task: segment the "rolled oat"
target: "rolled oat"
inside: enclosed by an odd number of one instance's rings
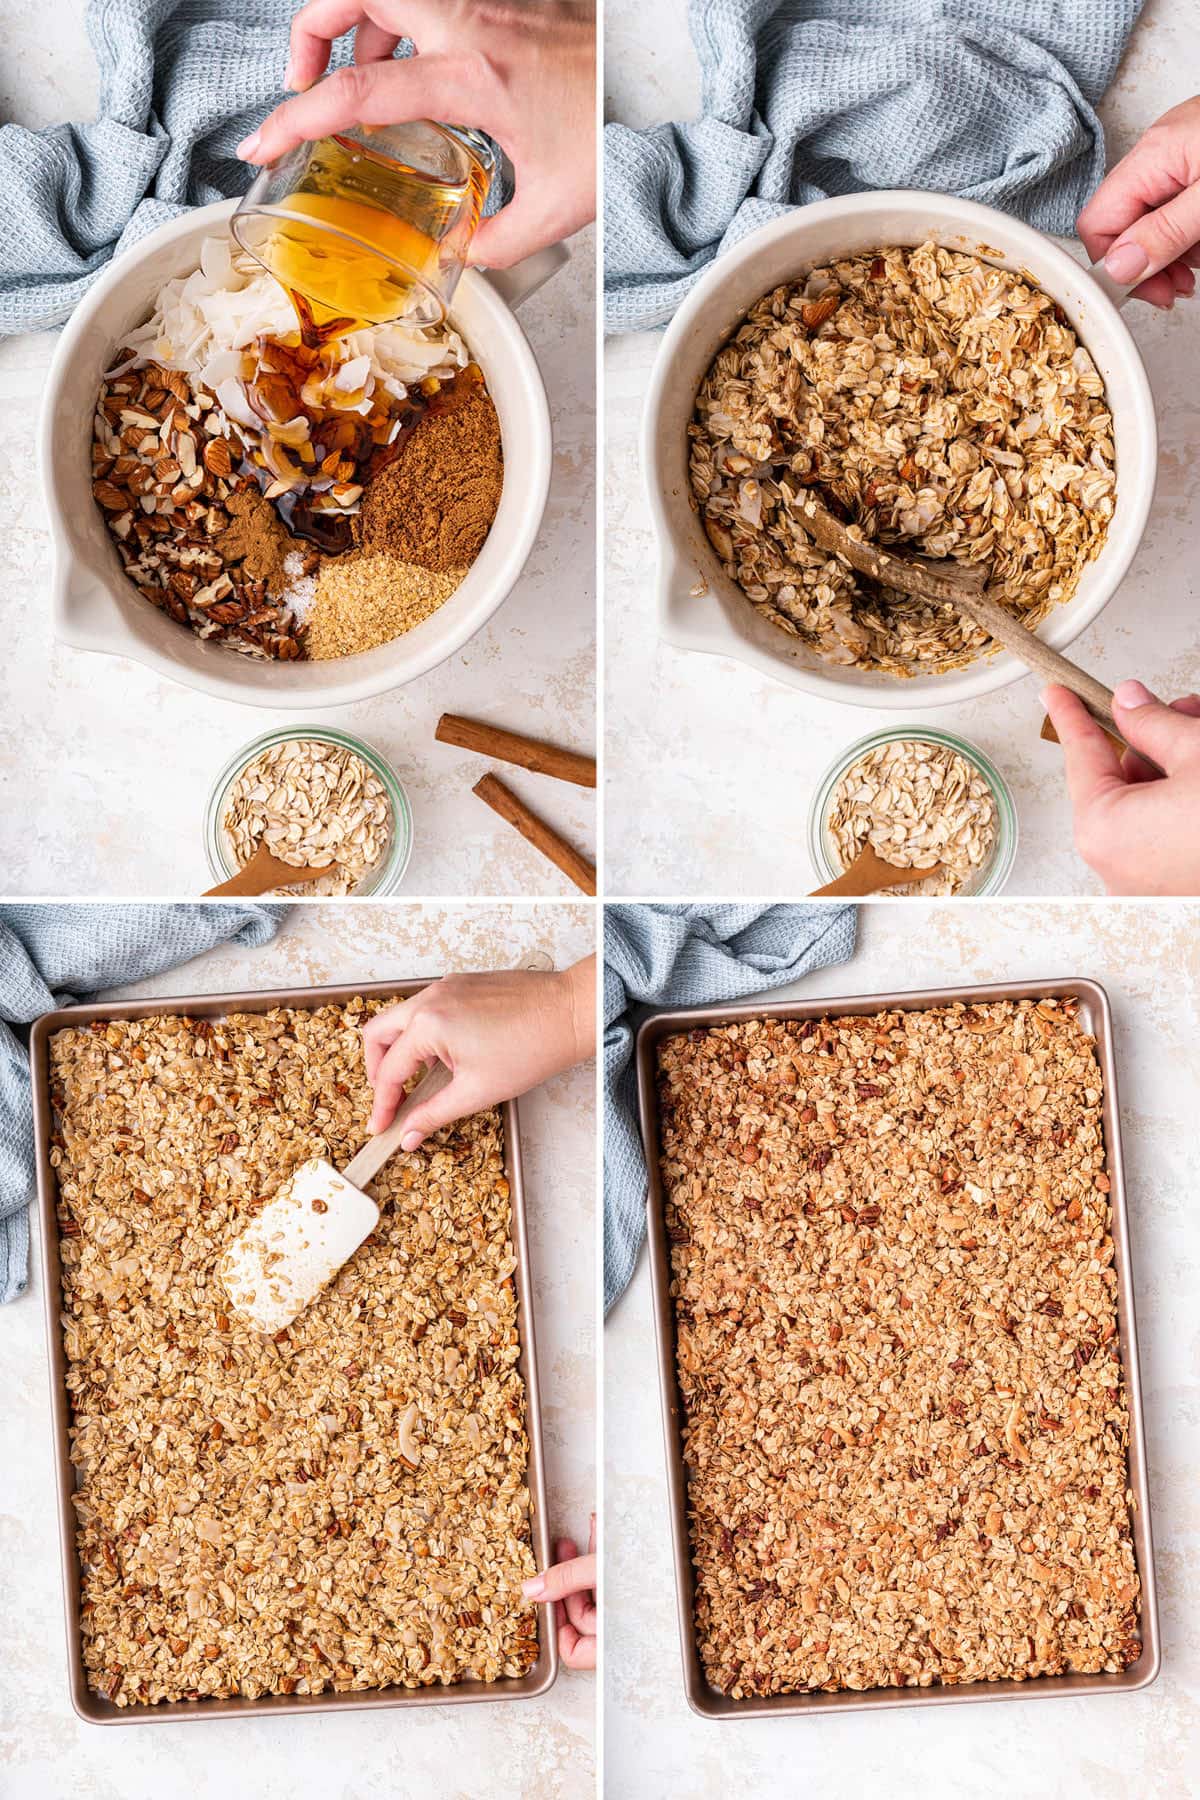
[[[295,738],[270,746],[249,762],[232,783],[222,817],[222,828],[237,868],[244,867],[263,841],[278,859],[298,867],[330,867],[330,873],[281,891],[294,894],[343,896],[351,892],[381,861],[389,848],[393,826],[391,803],[384,785],[372,769],[348,748],[317,738]]]
[[[939,877],[880,891],[886,894],[949,896],[971,884],[990,859],[996,839],[996,810],[991,791],[982,774],[957,751],[926,739],[899,739],[876,747],[854,762],[841,778],[832,794],[826,826],[844,872],[868,843],[888,862],[906,868],[930,868],[940,861],[946,872]]]

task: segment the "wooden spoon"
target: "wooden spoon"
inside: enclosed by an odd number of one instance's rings
[[[313,880],[328,873],[332,865],[317,867],[291,865],[280,860],[269,851],[264,840],[238,873],[224,882],[206,891],[203,897],[227,897],[260,895],[274,889]]]
[[[837,879],[813,891],[811,897],[830,896],[861,897],[891,886],[906,886],[945,874],[945,865],[939,862],[927,868],[919,869],[894,865],[881,858],[869,842],[860,852],[848,869]]]
[[[811,490],[804,490],[791,509],[798,524],[820,547],[842,558],[859,572],[884,585],[918,597],[954,605],[967,618],[1046,681],[1064,686],[1081,700],[1093,717],[1120,741],[1114,722],[1112,691],[1041,640],[985,591],[988,577],[984,567],[898,556],[850,533]]]

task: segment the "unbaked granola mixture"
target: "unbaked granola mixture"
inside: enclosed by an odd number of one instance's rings
[[[364,325],[321,343],[305,340],[285,290],[252,258],[216,237],[204,240],[199,268],[164,285],[149,320],[128,333],[101,385],[93,421],[92,488],[126,573],[144,599],[201,638],[251,656],[283,661],[358,654],[403,634],[451,596],[483,546],[499,503],[504,465],[497,416],[482,373],[450,326]],[[336,616],[309,640],[309,614],[328,608],[333,595]]]
[[[817,487],[828,506],[871,540],[927,556],[989,565],[992,592],[1031,628],[1073,593],[1084,565],[1100,551],[1114,509],[1115,459],[1111,420],[1099,371],[1054,301],[1020,274],[929,244],[841,260],[763,296],[715,358],[700,389],[690,433],[691,484],[709,537],[724,568],[762,615],[836,663],[909,675],[956,668],[978,657],[989,641],[952,608],[877,588],[806,538],[795,504],[806,487]]]
[[[382,1221],[345,1270],[289,1329],[265,1340],[230,1313],[215,1273],[223,1248],[300,1163],[319,1154],[341,1168],[365,1142],[370,1101],[358,1029],[385,1001],[206,1020],[166,1017],[59,1031],[51,1047],[66,1349],[81,1572],[83,1654],[90,1686],[116,1703],[427,1686],[524,1674],[538,1658],[536,1612],[523,1603],[518,1584],[533,1573],[509,1196],[499,1113],[484,1111],[390,1161],[373,1184]]]
[[[1126,1454],[1129,1422],[1118,1351],[1116,1293],[1097,1057],[1070,1000],[969,1005],[800,1022],[761,1020],[670,1037],[658,1049],[663,1173],[673,1275],[700,1654],[711,1685],[732,1696],[973,1682],[1126,1668],[1141,1652]]]
[[[989,785],[980,772],[957,751],[930,740],[902,738],[875,747],[850,765],[835,787],[829,803],[827,827],[843,873],[869,843],[890,864],[913,870],[943,865],[942,875],[878,891],[882,894],[943,897],[958,893],[978,879],[992,852],[996,836],[996,810]]]

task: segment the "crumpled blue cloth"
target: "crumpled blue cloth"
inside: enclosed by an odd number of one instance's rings
[[[613,123],[605,132],[605,277],[607,330],[637,330],[667,322],[708,263],[747,234],[793,206],[865,189],[913,188],[951,194],[996,206],[1049,233],[1070,234],[1078,212],[1104,174],[1104,133],[1094,109],[1114,75],[1143,0],[690,0],[690,28],[703,75],[700,119],[638,131]]]
[[[90,0],[86,25],[100,76],[96,121],[32,131],[12,123],[0,127],[0,183],[8,224],[0,239],[0,335],[61,324],[109,259],[186,208],[240,195],[254,172],[234,155],[235,147],[285,96],[283,85],[293,0]],[[333,47],[335,67],[350,60],[353,41],[346,37]]]
[[[224,903],[164,905],[12,904],[0,906],[0,1304],[13,1299],[25,1288],[28,1272],[28,1206],[35,1193],[32,1109],[27,1049],[19,1031],[47,1012],[179,965],[220,943],[233,941],[252,948],[271,940],[288,908],[283,905]]]
[[[638,1124],[637,1089],[633,1052],[640,1006],[706,1006],[781,987],[819,968],[846,961],[854,951],[857,918],[855,905],[804,904],[611,904],[604,909],[604,1300],[606,1314],[629,1283],[644,1238],[647,1176]]]

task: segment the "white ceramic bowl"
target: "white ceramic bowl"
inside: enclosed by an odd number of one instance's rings
[[[500,419],[505,459],[504,485],[492,532],[460,588],[436,613],[396,641],[353,657],[320,662],[267,662],[203,641],[147,603],[128,580],[91,493],[90,462],[93,412],[101,380],[126,332],[146,318],[164,282],[197,266],[202,239],[227,228],[235,202],[221,202],[191,211],[150,234],[111,265],[77,308],[61,337],[50,371],[40,427],[40,461],[54,549],[53,609],[57,636],[75,648],[131,657],[166,675],[217,697],[292,710],[355,702],[414,680],[458,650],[494,613],[517,580],[537,535],[548,494],[552,447],[548,402],[535,358],[512,310],[567,259],[560,245],[501,275],[464,274],[455,296],[451,317],[483,371]]]
[[[927,240],[1026,272],[1059,303],[1095,361],[1106,387],[1114,424],[1117,484],[1115,513],[1099,555],[1087,565],[1070,601],[1054,609],[1038,631],[1048,644],[1064,650],[1097,616],[1126,573],[1144,529],[1154,491],[1158,442],[1152,396],[1136,346],[1116,307],[1086,270],[1046,236],[984,205],[922,192],[897,190],[827,200],[798,209],[751,234],[719,259],[689,294],[664,336],[649,386],[643,429],[643,466],[659,545],[658,608],[661,636],[679,647],[734,657],[796,688],[851,704],[904,710],[971,699],[1019,679],[1025,667],[1005,651],[985,656],[962,670],[904,678],[833,665],[763,618],[723,571],[702,529],[689,486],[686,433],[697,391],[714,354],[762,294],[837,258],[897,245],[916,246]]]

